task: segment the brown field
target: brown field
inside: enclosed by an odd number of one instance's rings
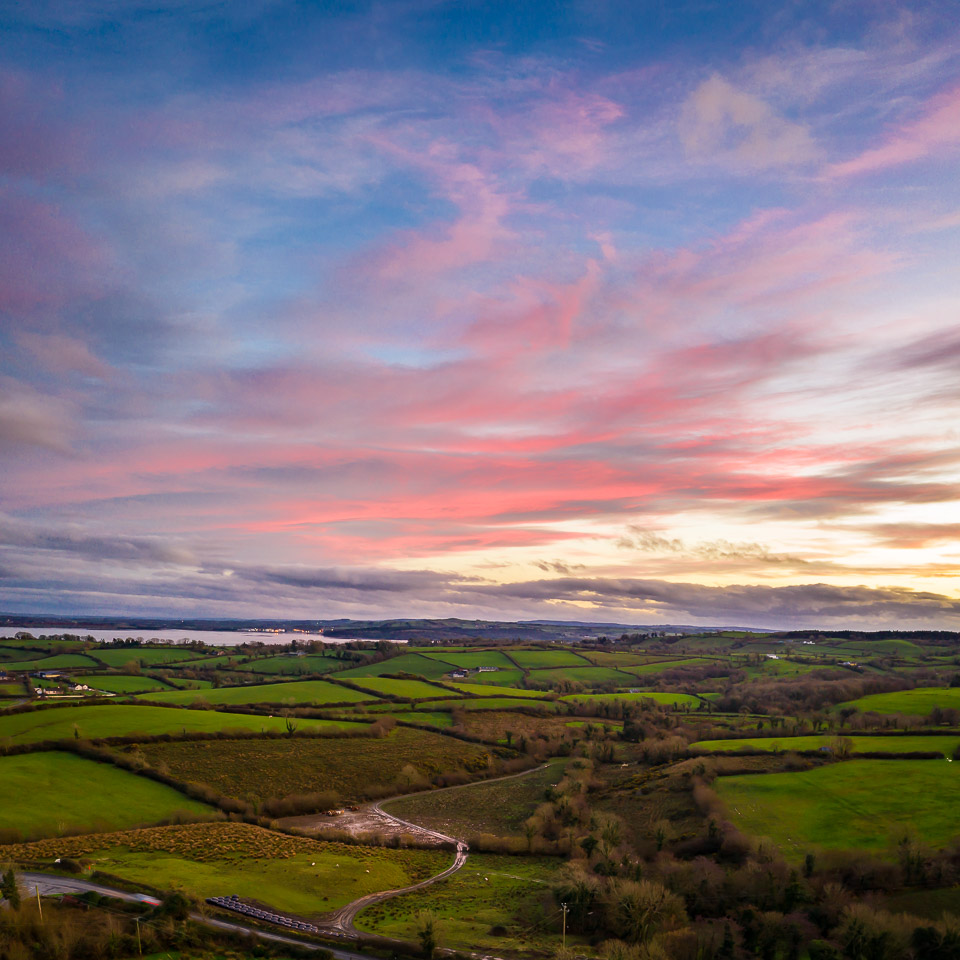
[[[474,711],[463,714],[462,721],[464,729],[471,734],[487,740],[505,741],[507,731],[512,731],[514,736],[514,745],[522,735],[528,739],[541,736],[554,737],[574,734],[577,729],[568,725],[572,722],[587,722],[599,726],[603,721],[597,718],[557,716],[533,716],[518,712],[491,710],[489,711]]]
[[[565,763],[553,761],[546,767],[518,776],[386,801],[383,806],[386,811],[399,817],[460,838],[467,838],[484,832],[500,836],[521,835],[523,823],[544,800],[546,789],[563,778]]]
[[[391,785],[404,766],[410,763],[425,777],[460,768],[476,771],[486,767],[488,752],[483,747],[429,732],[398,727],[386,738],[312,739],[179,742],[144,744],[141,749],[148,762],[181,780],[205,783],[225,795],[256,803],[275,797],[333,790],[346,802],[365,798],[368,787]]]
[[[122,847],[131,851],[148,851],[163,852],[201,862],[218,860],[226,854],[233,855],[240,851],[250,858],[285,859],[315,848],[318,841],[276,833],[250,824],[223,822],[212,824],[174,825],[43,840],[3,846],[3,855],[11,860],[41,860],[53,857],[81,857],[98,850],[114,847]]]

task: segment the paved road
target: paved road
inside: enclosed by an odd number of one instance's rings
[[[329,935],[340,938],[348,938],[358,936],[353,920],[360,911],[376,903],[427,887],[448,877],[460,870],[467,861],[468,847],[462,840],[404,820],[383,810],[379,803],[373,803],[372,809],[401,825],[429,835],[443,842],[456,844],[456,852],[453,863],[443,871],[423,881],[407,887],[370,894],[360,898],[334,912],[327,920],[316,924],[322,935]],[[121,891],[83,880],[36,873],[21,873],[19,876],[32,895],[38,886],[42,895],[91,891],[129,901],[141,901],[142,895]],[[191,918],[201,923],[220,929],[249,934],[271,941],[317,947],[305,941],[194,913]],[[529,775],[543,769],[547,764],[542,765],[519,773],[449,788],[451,790],[461,790],[476,786]],[[330,948],[340,960],[364,960],[364,955]],[[422,791],[422,793],[435,793],[438,791]]]
[[[26,896],[35,896],[38,887],[42,896],[61,894],[77,894],[91,891],[96,893],[130,902],[141,901],[141,895],[84,880],[30,872],[22,872],[17,875]],[[318,950],[328,949],[337,960],[370,960],[368,955],[317,944],[280,934],[210,917],[194,912],[189,917],[196,922],[218,929],[246,935],[252,935],[265,940]]]

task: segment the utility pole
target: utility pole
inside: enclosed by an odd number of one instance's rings
[[[566,951],[565,950],[565,940],[566,920],[568,909],[568,905],[564,903],[560,906],[562,906],[562,912],[563,916],[562,923],[562,950]]]
[[[140,929],[140,917],[135,918],[137,936],[138,946],[138,954],[142,956],[142,949]]]
[[[36,885],[35,889],[38,906],[39,916],[41,924],[43,922],[42,911],[42,907],[40,897],[39,885]]]

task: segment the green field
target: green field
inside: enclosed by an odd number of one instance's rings
[[[127,704],[107,704],[85,707],[75,706],[50,708],[9,715],[0,715],[0,742],[21,743],[74,738],[75,732],[85,739],[165,734],[177,734],[183,732],[212,732],[230,730],[285,732],[284,718],[236,714],[203,710],[191,710]],[[355,728],[361,725],[331,721],[302,719],[296,721],[300,730],[320,729]]]
[[[488,754],[483,747],[438,734],[398,727],[386,738],[303,739],[251,741],[211,741],[144,744],[141,750],[152,766],[165,766],[177,779],[207,783],[221,793],[254,803],[273,797],[333,790],[345,801],[365,799],[367,786],[391,786],[406,764],[412,764],[421,775],[428,777],[462,767],[480,770],[486,766]]]
[[[116,830],[157,822],[179,814],[191,818],[213,817],[216,813],[213,808],[190,799],[172,788],[112,766],[83,758],[71,753],[49,751],[0,758],[0,831],[16,830],[24,840],[69,832]]]
[[[358,678],[353,681],[363,688],[372,691],[376,694],[413,699],[434,698],[445,696],[443,688],[422,681],[414,680],[378,678]],[[450,696],[456,696],[455,691],[449,691]]]
[[[851,736],[842,738],[851,742],[851,752],[874,752],[902,753],[909,752],[940,752],[950,758],[960,744],[960,736],[924,736],[920,735],[906,736]],[[793,737],[708,740],[692,743],[690,748],[708,751],[736,751],[741,749],[777,751],[795,751],[818,750],[824,747],[829,748],[837,738],[832,736],[801,736]]]
[[[559,667],[582,667],[590,665],[590,661],[568,650],[562,649],[548,649],[544,650],[512,650],[510,654],[511,659],[522,668],[527,669]]]
[[[120,694],[131,694],[145,692],[167,690],[171,689],[166,684],[145,676],[116,674],[95,674],[71,677],[78,683],[86,684],[93,689]]]
[[[435,711],[420,709],[394,714],[397,719],[405,720],[414,723],[424,723],[439,727],[447,727],[452,726],[453,722],[451,713],[446,711]]]
[[[425,704],[420,704],[418,709],[413,709],[411,704],[402,704],[382,703],[368,707],[364,707],[364,718],[372,721],[385,716],[391,716],[396,719],[418,724],[427,724],[438,727],[449,727],[453,725],[452,714],[448,711],[421,709]]]
[[[700,704],[700,700],[695,696],[684,694],[664,692],[643,691],[634,693],[600,694],[573,694],[560,697],[564,701],[573,701],[586,703],[624,701],[633,702],[648,700],[660,705],[673,706],[674,704],[695,709]]]
[[[37,638],[27,639],[19,639],[7,637],[0,637],[0,651],[19,648],[48,652],[52,650],[59,652],[81,649],[87,646],[86,640],[68,640],[56,638],[41,639]]]
[[[483,832],[500,836],[521,835],[523,823],[543,801],[546,788],[562,780],[565,763],[555,761],[543,768],[518,776],[390,800],[383,805],[385,810],[399,817],[453,836],[468,838]]]
[[[923,842],[939,847],[949,844],[960,832],[955,812],[960,801],[960,764],[928,760],[852,760],[798,772],[719,777],[713,785],[726,806],[732,822],[746,833],[768,837],[790,857],[802,856],[808,850],[818,848],[853,848],[882,852],[891,849],[907,831],[914,834]]]
[[[68,669],[75,668],[96,669],[98,665],[95,661],[81,654],[60,654],[33,660],[28,660],[8,662],[3,663],[4,670],[31,671],[54,669]]]
[[[557,879],[564,863],[559,858],[519,857],[473,854],[462,869],[448,879],[419,891],[386,901],[361,912],[354,921],[359,929],[416,942],[417,914],[423,910],[431,910],[438,919],[438,942],[441,947],[471,951],[482,950],[501,957],[505,949],[553,956],[560,944],[559,911],[549,891],[549,885]],[[567,933],[567,946],[582,946],[586,941]],[[496,927],[504,927],[503,935],[490,932]]]
[[[677,659],[666,656],[656,657],[639,653],[621,652],[614,652],[592,650],[584,652],[584,656],[592,663],[599,666],[622,667],[645,664],[659,660],[666,660]]]
[[[766,659],[759,665],[745,666],[741,668],[748,678],[761,677],[765,678],[797,676],[819,670],[834,670],[843,669],[831,664],[800,663],[783,659]]]
[[[467,711],[488,710],[506,710],[517,709],[521,707],[547,712],[556,712],[557,707],[553,701],[547,700],[522,699],[511,697],[488,697],[460,701],[456,703],[457,707]]]
[[[444,683],[447,686],[466,693],[483,696],[491,695],[491,691],[489,685],[466,682],[452,681]],[[511,697],[541,699],[550,696],[549,692],[510,688],[509,692],[504,689],[503,694]]]
[[[924,687],[907,690],[869,695],[848,703],[840,704],[840,708],[848,706],[853,707],[862,712],[871,711],[887,714],[896,713],[926,716],[936,707],[960,709],[960,688]]]
[[[680,668],[713,665],[718,666],[725,665],[722,661],[706,658],[693,657],[689,658],[624,667],[624,671],[635,676],[644,676],[662,673],[666,671]]]
[[[872,658],[890,656],[896,656],[910,658],[922,656],[925,652],[921,647],[910,641],[903,639],[890,638],[881,640],[869,640],[859,641],[841,640],[837,642],[836,646],[818,643],[815,649],[819,652],[828,652],[832,655],[855,658],[859,657],[868,657]]]
[[[482,666],[496,667],[502,670],[515,669],[514,663],[502,652],[494,650],[476,650],[459,652],[445,651],[431,652],[423,655],[429,658],[442,661],[460,668],[475,670]]]
[[[25,687],[23,683],[17,682],[4,682],[0,684],[0,697],[19,697],[25,695]]]
[[[372,664],[367,664],[342,671],[338,676],[348,679],[407,673],[424,677],[428,679],[436,679],[450,672],[453,668],[450,664],[442,662],[429,656],[413,653],[405,653],[398,656]]]
[[[117,647],[97,648],[90,651],[95,658],[110,667],[122,667],[129,663],[134,662],[144,666],[216,659],[215,655],[196,652],[188,647],[167,646],[163,647]]]
[[[47,656],[47,651],[31,650],[16,647],[0,645],[0,665],[5,666],[7,661],[27,661],[34,657],[38,659]]]
[[[247,663],[237,663],[233,669],[271,675],[297,675],[320,674],[334,671],[344,665],[345,661],[338,658],[318,655],[288,656],[277,656],[256,658]]]
[[[194,677],[184,676],[169,669],[152,669],[150,674],[155,675],[172,688],[177,689],[207,689],[213,687],[213,681],[205,679],[198,679]],[[221,681],[226,685],[229,681],[225,675]],[[234,682],[238,683],[242,681],[238,679]]]
[[[564,680],[578,682],[590,687],[611,684],[618,686],[632,686],[637,684],[636,678],[630,674],[608,667],[599,667],[581,666],[538,670],[530,675],[531,680],[554,683]]]
[[[150,701],[177,704],[189,704],[201,700],[214,705],[269,704],[306,704],[323,705],[333,703],[352,703],[376,699],[374,694],[369,695],[321,680],[280,682],[268,684],[250,684],[237,687],[208,688],[198,691],[183,690],[162,692],[145,696]]]
[[[19,859],[37,859],[41,854],[90,858],[97,869],[127,880],[162,889],[178,888],[200,900],[213,895],[237,895],[301,916],[315,917],[368,893],[410,885],[439,872],[451,863],[451,854],[442,851],[398,850],[337,844],[281,835],[240,822],[182,826],[82,837],[11,848],[11,855]]]
[[[508,670],[498,670],[494,672],[488,672],[471,674],[470,682],[479,686],[517,689],[522,683],[524,672],[516,667]],[[451,681],[444,681],[449,685]]]

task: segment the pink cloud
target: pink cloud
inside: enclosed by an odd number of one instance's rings
[[[44,308],[56,307],[77,297],[99,290],[99,284],[109,264],[109,255],[103,247],[57,206],[18,195],[8,186],[0,189],[0,220],[5,225],[0,237],[0,308],[20,315]]]
[[[833,164],[827,168],[826,175],[832,178],[839,178],[867,173],[905,164],[957,148],[960,144],[960,87],[954,87],[939,94],[928,102],[919,118],[903,125],[897,130],[890,133],[880,145],[870,149],[847,161]]]
[[[110,367],[92,353],[90,347],[79,339],[61,334],[39,334],[24,332],[17,335],[18,342],[36,357],[41,366],[50,371],[61,374],[75,373],[104,380],[111,379],[114,372]]]

